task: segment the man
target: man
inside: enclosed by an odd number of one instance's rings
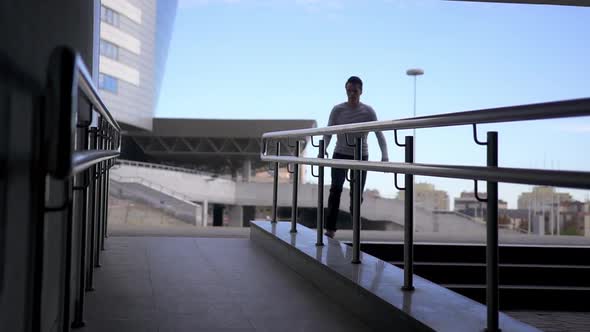
[[[360,97],[362,93],[363,83],[359,77],[353,76],[347,80],[345,85],[348,101],[334,106],[330,114],[328,126],[371,121],[377,121],[376,114],[372,107],[360,102]],[[344,182],[346,177],[347,169],[331,168],[331,177],[332,181],[328,201],[328,209],[325,227],[326,231],[325,235],[332,238],[337,230],[336,224],[338,219],[340,200]],[[336,145],[332,159],[354,159],[354,147],[348,145],[344,134],[338,134]],[[381,151],[382,157],[381,161],[388,161],[388,156],[386,140],[382,132],[375,132]],[[362,160],[368,160],[368,156],[367,133],[363,134]],[[366,171],[362,171],[361,190],[361,194],[363,192],[366,178]],[[325,135],[324,139],[326,151],[331,139],[331,135]],[[352,189],[350,192],[350,211],[352,216]],[[354,135],[349,135],[349,139],[352,145]]]

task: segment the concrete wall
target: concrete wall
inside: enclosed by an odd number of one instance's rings
[[[41,91],[36,88],[46,86],[49,56],[57,46],[65,45],[77,50],[91,73],[96,74],[97,64],[95,41],[98,33],[98,17],[94,15],[99,2],[91,0],[60,0],[48,1],[26,0],[10,0],[0,2],[0,65],[3,73],[12,72],[9,76],[0,75],[0,113],[10,114],[10,150],[21,158],[17,167],[8,171],[9,213],[1,217],[6,224],[5,233],[0,235],[6,239],[2,250],[6,261],[0,263],[6,267],[2,272],[2,283],[0,293],[0,331],[62,331],[64,312],[71,312],[72,307],[64,310],[64,303],[71,303],[72,298],[64,299],[64,280],[71,278],[72,291],[77,287],[78,262],[73,262],[71,277],[63,273],[66,255],[64,213],[50,213],[40,220],[38,215],[32,214],[40,205],[38,197],[33,197],[34,190],[42,190],[46,179],[30,178],[31,171],[40,169],[32,149],[37,143],[39,128],[34,125],[39,122],[43,110],[38,103]],[[48,197],[59,197],[61,186],[56,182],[49,182]],[[74,243],[73,252],[79,252],[77,245],[80,230],[74,225]],[[35,288],[34,277],[42,275],[42,291]],[[33,269],[37,258],[43,259],[43,271]],[[39,313],[34,305],[40,301],[42,305]],[[45,227],[44,233],[37,233],[41,224]],[[60,204],[54,199],[47,204]],[[41,258],[35,255],[39,252],[45,253]],[[44,244],[39,249],[35,244]]]
[[[125,166],[113,168],[112,172],[117,175],[123,177],[141,177],[190,197],[195,201],[208,201],[211,203],[227,204],[231,205],[235,204],[235,199],[236,183],[230,180],[198,175],[193,174],[141,167]]]
[[[148,179],[166,188],[171,188],[190,197],[195,201],[208,200],[209,204],[221,204],[243,206],[272,206],[272,183],[256,183],[236,182],[224,179],[212,179],[208,176],[171,171],[167,170],[122,165],[111,171],[118,176],[131,176]],[[453,214],[437,214],[422,208],[416,208],[415,215],[415,232],[436,232],[458,234],[475,234],[485,232],[485,225],[481,223]],[[362,207],[361,216],[369,220],[389,220],[400,225],[404,225],[404,204],[402,200],[377,197],[366,195]],[[318,188],[316,184],[300,184],[298,195],[298,206],[313,208],[317,207]],[[278,194],[278,205],[284,207],[292,207],[292,184],[280,184]],[[349,190],[345,189],[342,194],[340,207],[340,211],[348,211],[350,199]],[[329,186],[324,186],[324,207],[327,207],[329,191]],[[234,211],[230,215],[238,213]]]

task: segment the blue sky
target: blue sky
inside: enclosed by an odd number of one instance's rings
[[[590,8],[449,2],[432,0],[180,0],[157,112],[157,117],[244,119],[252,118],[315,119],[320,127],[326,125],[331,107],[345,100],[344,82],[350,75],[359,75],[365,83],[362,101],[374,107],[380,120],[411,117],[413,110],[413,80],[404,74],[407,68],[421,67],[426,74],[418,79],[417,96],[417,114],[423,115],[574,98],[590,97]],[[569,119],[480,126],[482,139],[486,130],[499,130],[500,166],[585,170],[590,170],[590,118]],[[485,148],[475,145],[471,138],[471,126],[421,130],[417,132],[417,161],[425,163],[485,165]],[[472,182],[448,179],[418,178],[449,192],[451,200],[462,191],[473,191]],[[396,195],[391,174],[369,174],[366,187],[378,189],[384,196],[392,197]],[[518,192],[530,190],[530,186],[500,185],[500,196],[514,209]],[[380,152],[374,135],[369,135],[370,159],[380,160]],[[401,161],[404,153],[389,140],[390,160]],[[585,199],[588,192],[565,189],[579,199]]]

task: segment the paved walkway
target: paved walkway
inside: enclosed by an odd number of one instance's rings
[[[149,225],[117,224],[109,224],[109,234],[123,236],[178,236],[201,237],[249,237],[249,228],[243,227],[200,227],[188,225],[163,225],[159,226]],[[590,247],[590,237],[572,236],[554,236],[518,235],[499,233],[499,240],[501,244],[544,245],[560,245]],[[454,234],[417,232],[413,235],[415,242],[446,243],[473,243],[486,244],[486,239],[485,233],[477,234]],[[362,230],[361,235],[361,241],[390,242],[402,242],[405,234],[401,231],[382,231]],[[344,241],[352,241],[352,230],[339,230],[334,238]]]
[[[332,302],[317,289],[287,267],[251,243],[249,239],[239,239],[164,237],[124,237],[110,236],[106,242],[106,249],[102,256],[102,267],[95,271],[95,292],[88,293],[85,317],[88,326],[78,331],[283,331],[369,331],[368,327],[351,314]]]
[[[519,311],[504,312],[519,320],[536,327],[546,332],[585,332],[590,331],[590,312],[541,312]]]

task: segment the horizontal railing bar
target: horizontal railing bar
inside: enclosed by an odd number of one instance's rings
[[[94,85],[90,75],[87,69],[80,56],[78,54],[76,57],[76,67],[80,74],[79,86],[92,103],[98,112],[106,119],[108,123],[114,127],[119,131],[122,130],[118,124],[114,119],[106,106],[103,102],[98,93]]]
[[[326,135],[394,130],[427,128],[451,126],[492,123],[523,121],[585,116],[590,116],[590,98],[577,99],[504,107],[470,111],[451,113],[395,120],[381,121],[375,121],[316,128],[270,132],[262,135],[263,139],[274,139],[292,137],[303,137],[321,135]]]
[[[590,189],[590,172],[545,170],[501,167],[493,168],[478,166],[461,166],[426,164],[412,164],[392,162],[362,161],[353,161],[337,159],[305,158],[298,158],[290,156],[276,156],[262,155],[261,160],[267,162],[274,162],[298,164],[323,166],[327,167],[355,169],[391,173],[409,174],[427,176],[475,180],[482,180],[507,183],[539,185],[585,189]]]
[[[73,167],[72,176],[100,162],[118,157],[119,153],[118,151],[106,150],[86,150],[84,151],[80,151],[74,152],[72,158],[73,163]]]

